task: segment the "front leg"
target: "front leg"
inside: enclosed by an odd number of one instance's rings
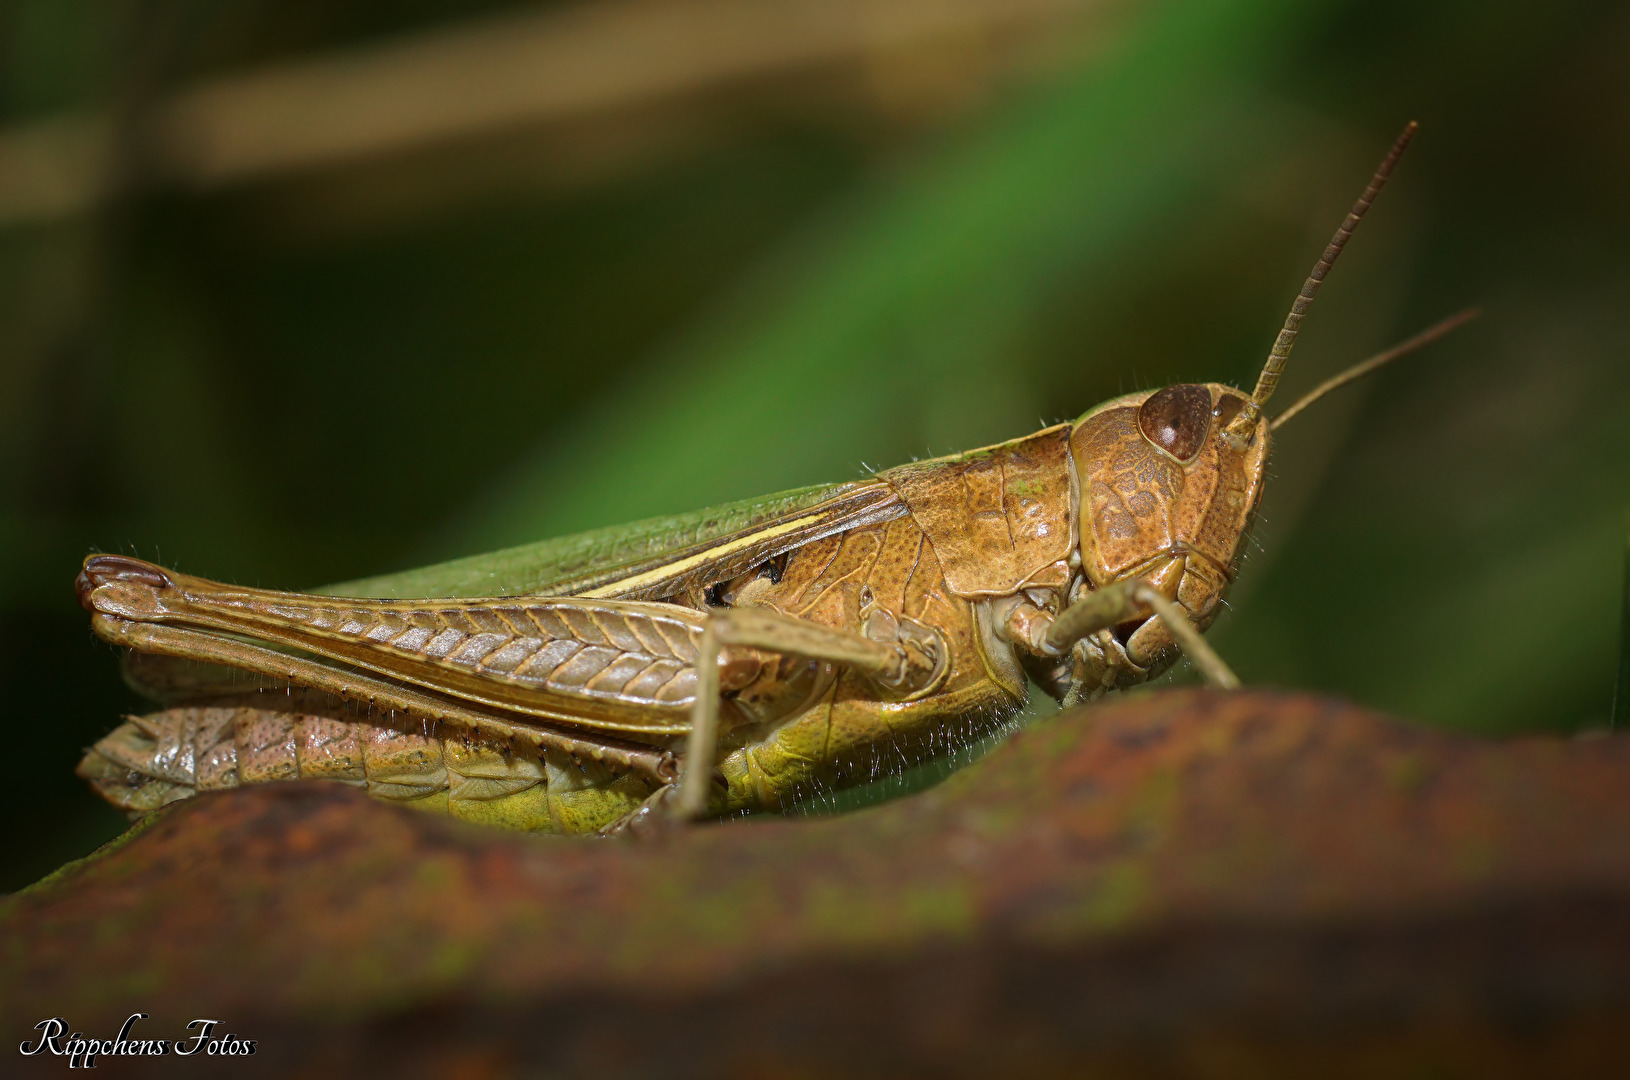
[[[836,630],[767,609],[739,608],[712,612],[698,645],[696,694],[677,798],[671,804],[675,818],[693,820],[706,811],[713,760],[716,752],[720,704],[719,655],[723,646],[740,645],[823,661],[867,674],[886,691],[910,694],[934,677],[935,665],[921,663],[924,657],[903,645],[876,641],[856,633]]]
[[[1051,655],[1061,655],[1077,642],[1105,629],[1152,614],[1162,619],[1177,643],[1208,683],[1224,689],[1238,689],[1239,679],[1188,619],[1183,609],[1142,578],[1113,582],[1096,590],[1061,613],[1048,627],[1039,644]]]

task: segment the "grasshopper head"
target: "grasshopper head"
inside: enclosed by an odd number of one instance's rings
[[[1212,621],[1237,559],[1239,547],[1261,495],[1269,441],[1269,421],[1259,416],[1245,440],[1233,436],[1233,424],[1250,405],[1250,395],[1219,384],[1182,384],[1112,400],[1076,421],[1071,444],[1080,482],[1080,524],[1082,571],[1092,588],[1140,576],[1185,608],[1190,619],[1203,629]],[[1140,667],[1150,667],[1172,648],[1172,639],[1159,620],[1149,619],[1119,630],[1129,658]]]
[[[1182,608],[1201,630],[1210,624],[1235,566],[1240,543],[1260,499],[1272,425],[1263,411],[1279,382],[1308,309],[1348,238],[1387,180],[1417,129],[1413,121],[1405,128],[1318,260],[1289,312],[1250,394],[1218,384],[1181,384],[1115,399],[1085,415],[1074,425],[1071,447],[1080,483],[1080,543],[1083,575],[1092,589],[1130,578],[1143,578]],[[1151,616],[1116,628],[1115,640],[1134,670],[1118,669],[1114,675],[1117,686],[1150,677],[1175,657],[1175,642],[1162,620]]]

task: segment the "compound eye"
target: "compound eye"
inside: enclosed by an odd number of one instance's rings
[[[1197,456],[1204,444],[1212,418],[1212,401],[1210,391],[1203,386],[1185,384],[1167,387],[1148,398],[1139,409],[1139,424],[1142,434],[1154,445],[1180,461],[1186,462]]]

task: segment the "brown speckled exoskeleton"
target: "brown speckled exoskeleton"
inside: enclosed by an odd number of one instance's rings
[[[997,446],[884,471],[864,481],[825,486],[557,540],[309,594],[231,587],[109,554],[87,558],[77,586],[99,636],[130,649],[128,677],[170,709],[130,720],[90,751],[79,769],[111,802],[140,811],[201,791],[263,780],[319,777],[366,785],[370,793],[509,827],[579,834],[651,821],[780,808],[803,793],[871,777],[882,760],[911,760],[990,727],[1023,704],[1031,680],[1067,703],[1147,681],[1185,652],[1210,682],[1233,687],[1235,678],[1201,638],[1226,591],[1261,491],[1273,424],[1264,413],[1315,291],[1412,136],[1414,124],[1400,137],[1309,276],[1251,394],[1212,382],[1134,393],[1103,403],[1079,418]],[[1445,333],[1462,315],[1309,395]]]

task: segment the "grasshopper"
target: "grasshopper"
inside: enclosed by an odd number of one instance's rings
[[[306,594],[227,586],[114,554],[87,557],[76,585],[98,636],[127,648],[127,679],[170,709],[129,720],[90,750],[78,769],[109,801],[136,813],[209,789],[301,776],[349,781],[379,796],[511,828],[576,834],[784,807],[810,791],[869,779],[885,754],[905,761],[992,728],[1023,705],[1032,681],[1067,705],[1150,680],[1185,653],[1209,683],[1234,688],[1238,680],[1203,638],[1235,573],[1240,545],[1261,497],[1272,429],[1328,390],[1448,332],[1464,313],[1324,384],[1273,421],[1265,414],[1308,308],[1338,255],[1414,135],[1414,123],[1399,137],[1305,281],[1251,393],[1216,383],[1176,385],[1110,399],[1077,419],[1009,442],[838,483],[555,540]]]

